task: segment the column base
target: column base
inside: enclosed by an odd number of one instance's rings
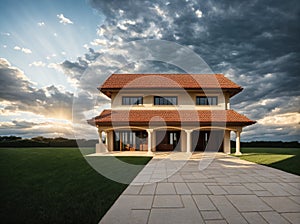
[[[242,153],[240,152],[236,152],[235,155],[242,155]]]
[[[96,150],[95,149],[96,153],[104,153],[108,152],[108,150],[106,146],[107,145],[105,145],[102,143],[98,144],[100,143],[96,144],[95,148]]]

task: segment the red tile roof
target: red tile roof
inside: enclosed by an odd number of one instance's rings
[[[162,89],[183,89],[220,89],[218,88],[229,90],[233,96],[234,95],[242,90],[242,87],[233,82],[227,78],[222,74],[112,74],[98,89],[102,92],[108,96],[110,96],[110,91],[114,90],[127,89],[151,89],[155,88]]]
[[[88,121],[89,124],[94,125],[106,126],[117,125],[148,125],[150,121],[152,124],[164,122],[168,125],[193,124],[197,125],[198,121],[201,124],[221,123],[225,123],[228,125],[232,125],[245,126],[250,125],[256,123],[245,116],[240,114],[233,110],[170,110],[104,110],[100,115]]]

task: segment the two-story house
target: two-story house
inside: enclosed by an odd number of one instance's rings
[[[236,132],[236,154],[240,154],[240,135],[242,128],[255,123],[255,122],[240,114],[230,108],[230,98],[242,91],[242,88],[221,74],[112,74],[98,89],[104,94],[111,99],[111,109],[102,111],[100,115],[88,121],[89,124],[94,125],[98,128],[99,136],[99,144],[96,145],[96,152],[113,151],[147,151],[150,153],[157,151],[177,151],[188,152],[209,150],[230,153],[231,148],[230,143],[230,131]],[[105,143],[102,143],[102,137],[105,137]]]

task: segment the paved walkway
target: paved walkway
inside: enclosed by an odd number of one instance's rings
[[[275,169],[259,165],[220,153],[213,154],[194,154],[186,163],[181,159],[184,154],[175,154],[171,156],[166,154],[157,154],[145,167],[117,200],[100,222],[102,224],[136,224],[163,224],[234,223],[238,224],[249,223],[259,224],[270,223],[278,223],[282,224],[289,223],[300,223],[300,177]]]

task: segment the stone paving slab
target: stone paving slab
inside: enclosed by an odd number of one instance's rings
[[[183,204],[179,195],[155,195],[153,203],[152,208],[183,208]]]
[[[257,212],[245,212],[247,213],[242,213],[242,214],[249,224],[268,224],[266,220]]]
[[[174,185],[171,183],[158,183],[157,185],[155,194],[159,195],[160,194],[176,194],[176,191]]]
[[[225,196],[216,196],[212,195],[214,196],[210,196],[210,198],[213,202],[221,214],[226,220],[227,222],[232,223],[237,223],[242,224],[247,223],[247,222],[241,214],[230,202]]]
[[[283,217],[278,213],[274,211],[270,212],[260,212],[260,215],[268,222],[266,223],[275,224],[288,224],[289,222]]]
[[[300,222],[300,213],[282,213],[281,215],[285,218],[290,222],[294,224],[299,224]]]
[[[261,224],[285,223],[300,224],[300,177],[289,173],[246,161],[221,153],[193,153],[187,162],[179,158],[186,159],[186,154],[179,153],[171,156],[167,153],[157,153],[153,158],[137,176],[110,209],[100,222],[102,224],[156,223],[160,224],[205,223],[209,224],[226,223],[254,223]],[[209,165],[204,169],[198,169],[204,165]]]
[[[191,196],[187,195],[183,196],[181,196],[182,201],[185,207],[181,208],[170,209],[160,208],[159,209],[155,208],[151,209],[151,211],[148,222],[150,224],[182,224],[191,224],[200,223],[198,224],[204,223],[204,221],[201,216],[199,211],[195,205],[195,204]]]
[[[280,213],[287,212],[300,212],[300,205],[296,203],[290,199],[286,197],[261,197],[266,203],[276,211]]]
[[[255,195],[229,195],[225,197],[238,209],[238,211],[242,212],[267,211],[272,211],[272,208],[270,207],[265,203],[258,197]]]

